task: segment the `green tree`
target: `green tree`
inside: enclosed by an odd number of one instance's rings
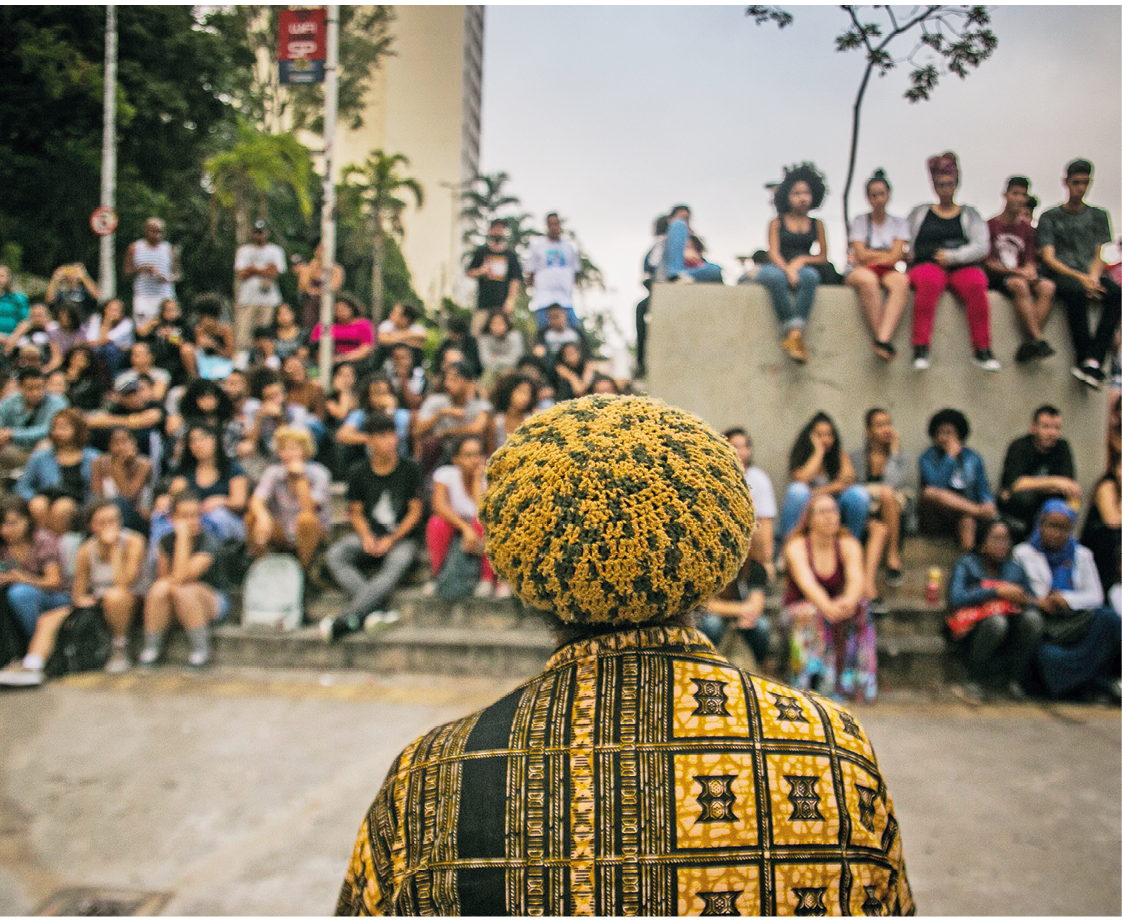
[[[417,208],[424,207],[424,190],[417,180],[399,173],[398,168],[409,166],[409,159],[400,153],[387,155],[382,150],[374,150],[362,165],[350,165],[343,172],[343,182],[339,191],[339,211],[362,216],[370,234],[372,256],[371,305],[373,319],[377,322],[383,315],[385,265],[388,240],[402,237],[405,233],[401,217],[408,203],[401,197],[402,193],[408,193]]]
[[[240,245],[248,240],[252,220],[267,218],[267,195],[274,186],[282,184],[291,189],[305,218],[312,214],[312,203],[309,192],[313,170],[309,151],[290,133],[272,135],[260,133],[243,119],[238,126],[239,140],[232,148],[210,158],[205,165],[208,183],[211,187],[212,219],[216,225],[218,209],[224,209],[233,214],[236,240]]]
[[[280,7],[259,5],[216,7],[202,15],[201,22],[204,29],[248,53],[251,65],[235,72],[233,93],[239,112],[270,133],[305,129],[322,134],[323,85],[282,86],[279,82],[277,43]],[[393,54],[390,27],[394,18],[391,6],[341,6],[340,14],[338,118],[355,131],[363,126],[364,97],[372,84],[377,67],[384,57]]]
[[[511,178],[504,170],[493,174],[478,174],[465,185],[462,191],[461,221],[464,225],[463,241],[466,246],[465,260],[469,260],[473,251],[485,242],[492,221],[501,220],[507,228],[509,246],[522,256],[530,239],[541,232],[527,226],[532,216],[526,212],[514,213],[510,210],[521,203],[520,199],[505,190]]]
[[[928,99],[944,73],[949,72],[963,79],[993,53],[997,46],[997,37],[989,27],[990,19],[987,7],[974,5],[932,5],[911,8],[899,18],[891,6],[866,6],[842,5],[850,26],[835,38],[836,51],[864,51],[866,64],[853,106],[848,168],[842,199],[844,221],[849,224],[848,202],[856,162],[862,105],[870,78],[874,72],[882,76],[903,63],[910,67],[910,85],[903,97],[913,103]],[[749,6],[745,13],[759,24],[773,22],[781,29],[793,22],[791,14],[775,7]],[[909,32],[913,38],[911,50],[898,58],[889,52],[888,46]]]

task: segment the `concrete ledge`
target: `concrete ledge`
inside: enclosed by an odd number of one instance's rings
[[[926,424],[933,412],[948,406],[962,409],[971,421],[970,445],[982,455],[996,491],[1006,448],[1011,440],[1027,431],[1032,411],[1042,403],[1053,403],[1064,412],[1064,433],[1073,447],[1080,482],[1087,491],[1102,472],[1105,461],[1106,391],[1092,392],[1069,375],[1073,354],[1062,304],[1054,307],[1044,334],[1058,353],[1050,359],[1018,367],[1012,357],[1023,336],[1008,299],[990,292],[993,349],[1004,368],[996,374],[975,368],[963,310],[949,294],[940,301],[932,342],[930,370],[916,373],[911,367],[911,311],[909,306],[894,338],[899,355],[892,363],[884,363],[871,352],[870,339],[855,293],[844,287],[820,287],[805,338],[811,361],[800,367],[780,350],[778,326],[766,292],[761,286],[693,285],[655,285],[650,311],[649,394],[699,415],[719,429],[741,424],[753,434],[756,460],[772,477],[780,503],[787,481],[787,456],[799,430],[819,408],[835,418],[847,451],[862,443],[864,411],[877,405],[892,412],[905,451],[915,459],[927,447]]]

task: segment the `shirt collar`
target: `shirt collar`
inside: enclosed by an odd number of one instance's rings
[[[688,652],[695,652],[714,657],[719,656],[712,644],[699,630],[674,625],[669,625],[610,632],[590,638],[571,642],[561,647],[555,652],[546,665],[547,670],[581,660],[608,654],[668,647],[685,647]]]

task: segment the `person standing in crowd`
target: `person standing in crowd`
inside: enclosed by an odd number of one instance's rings
[[[347,499],[352,532],[337,540],[328,550],[326,564],[333,577],[351,599],[340,616],[326,616],[319,625],[322,638],[332,642],[369,624],[371,628],[386,621],[387,616],[382,607],[414,561],[420,546],[418,531],[422,521],[423,502],[421,498],[424,478],[416,461],[398,455],[398,438],[393,420],[385,414],[372,412],[367,415],[362,427],[367,439],[368,457],[355,463],[347,474]],[[361,568],[373,565],[378,568],[373,577],[366,576]]]
[[[142,238],[130,244],[127,250],[124,265],[124,277],[133,280],[133,300],[132,317],[138,327],[149,322],[158,315],[161,303],[166,300],[175,298],[174,283],[180,280],[179,255],[165,238],[165,222],[156,216],[145,220]]]
[[[698,257],[693,260],[686,258],[692,232],[690,225],[691,211],[687,205],[675,205],[668,214],[666,230],[653,280],[660,282],[689,282],[719,283],[723,280],[721,268]]]
[[[1003,684],[1014,699],[1021,700],[1027,697],[1023,686],[1043,633],[1043,618],[1033,603],[1032,588],[1024,569],[1011,555],[1012,543],[1007,525],[999,519],[989,519],[978,526],[976,548],[959,559],[954,566],[947,593],[947,632],[964,657],[968,676],[965,692],[968,699],[979,702],[985,698],[980,683]]]
[[[894,589],[902,585],[904,576],[900,554],[904,515],[907,499],[904,489],[911,469],[911,457],[900,449],[900,437],[887,410],[873,407],[865,413],[865,446],[849,453],[857,484],[862,485],[870,496],[868,535],[866,542],[866,592],[870,600],[877,601],[876,577],[883,557],[886,567],[886,584]]]
[[[677,916],[719,913],[770,916],[815,912],[914,913],[900,832],[871,744],[856,720],[838,704],[738,670],[694,627],[691,612],[735,578],[748,549],[753,523],[751,501],[734,454],[714,431],[694,416],[638,398],[594,397],[554,407],[520,429],[492,459],[480,512],[493,565],[528,607],[544,612],[559,647],[543,671],[500,701],[410,744],[396,760],[360,827],[337,905],[336,914]],[[643,451],[674,442],[662,465],[643,464]]]
[[[505,222],[495,219],[490,225],[486,242],[476,249],[466,272],[467,277],[476,279],[478,283],[475,313],[471,325],[472,332],[478,333],[482,328],[490,311],[498,307],[508,316],[512,315],[523,274],[521,264],[516,253],[507,246],[508,232]]]
[[[783,332],[782,348],[798,363],[805,363],[809,357],[804,341],[804,332],[821,278],[820,270],[828,261],[824,223],[808,214],[822,205],[826,190],[824,178],[809,164],[805,164],[786,172],[773,197],[777,215],[768,225],[768,264],[760,268],[756,280],[768,290],[772,305]],[[795,293],[793,305],[791,298],[792,289]]]
[[[820,410],[801,430],[790,452],[788,470],[790,480],[780,517],[778,538],[785,540],[797,523],[812,496],[824,493],[836,497],[843,523],[850,533],[859,541],[864,538],[869,508],[869,496],[866,490],[855,483],[855,474],[848,455],[843,451],[837,428],[831,417]]]
[[[757,527],[752,537],[749,558],[762,564],[767,582],[775,579],[775,520],[778,510],[772,481],[764,470],[752,463],[753,443],[750,435],[741,427],[733,427],[722,433],[733,448],[743,469],[745,478],[755,511]]]
[[[91,279],[83,263],[78,262],[59,266],[51,275],[44,300],[53,308],[62,303],[69,303],[77,309],[83,320],[93,311],[101,297],[97,284]]]
[[[13,277],[10,267],[4,264],[0,264],[0,347],[6,345],[7,338],[27,316],[29,311],[29,302],[27,296],[13,288]]]
[[[1122,702],[1122,620],[1113,609],[1104,606],[1104,594],[1091,551],[1075,541],[1073,535],[1076,513],[1063,499],[1048,499],[1041,509],[1029,540],[1014,547],[1013,556],[1027,574],[1037,606],[1043,617],[1043,640],[1037,652],[1036,662],[1045,690],[1053,698],[1067,697],[1084,690],[1106,693],[1115,704]]]
[[[856,216],[850,224],[848,236],[850,251],[846,284],[856,290],[873,337],[872,348],[878,357],[886,361],[894,359],[897,353],[892,341],[896,329],[906,307],[909,285],[907,276],[895,268],[905,257],[905,249],[910,239],[907,220],[886,214],[891,189],[883,169],[877,169],[866,184],[866,195],[871,208],[871,213]]]
[[[945,408],[933,415],[928,424],[928,434],[933,443],[919,458],[920,482],[919,512],[922,532],[937,533],[948,530],[956,534],[962,551],[974,549],[976,531],[980,523],[997,518],[997,509],[982,457],[964,444],[970,433],[969,421],[961,411]]]
[[[928,159],[927,165],[938,202],[915,207],[908,218],[912,250],[909,277],[915,293],[913,307],[913,366],[917,371],[930,368],[930,344],[938,301],[948,286],[964,305],[974,351],[974,363],[983,370],[996,372],[1002,369],[991,350],[990,315],[986,277],[981,267],[990,249],[989,229],[975,208],[957,204],[954,200],[959,183],[959,166],[955,153],[948,152]]]
[[[0,472],[8,473],[25,465],[36,445],[48,436],[51,422],[56,414],[67,406],[67,398],[46,392],[44,374],[37,368],[24,368],[17,373],[19,390],[0,401]]]
[[[783,545],[787,571],[787,585],[781,614],[791,636],[790,679],[797,688],[869,702],[875,700],[877,689],[876,643],[874,623],[868,612],[861,546],[856,538],[842,528],[838,504],[832,495],[823,492],[811,498],[799,523]]]
[[[1004,211],[987,221],[991,244],[985,267],[990,289],[1003,292],[1010,298],[1029,338],[1018,347],[1014,360],[1020,363],[1050,357],[1055,351],[1042,336],[1043,328],[1051,309],[1056,286],[1053,280],[1039,277],[1037,272],[1036,231],[1023,214],[1028,196],[1029,180],[1022,176],[1012,176],[1007,182]]]
[[[277,244],[268,242],[269,228],[265,221],[259,220],[254,223],[250,234],[251,242],[237,247],[234,265],[235,279],[234,333],[235,349],[248,352],[252,344],[252,332],[256,327],[271,324],[276,306],[282,301],[278,277],[286,271],[286,262],[283,250]]]
[[[997,508],[1010,527],[1014,540],[1019,540],[1028,534],[1044,501],[1055,496],[1070,501],[1079,501],[1083,494],[1076,478],[1074,460],[1070,445],[1062,436],[1062,416],[1058,408],[1045,403],[1034,411],[1028,434],[1015,439],[1008,447],[1003,466]]]
[[[298,291],[302,299],[302,308],[303,330],[310,331],[320,319],[323,272],[323,244],[317,241],[312,260],[300,266],[297,271]],[[332,265],[331,288],[332,296],[341,290],[345,276],[343,267],[337,262]]]
[[[91,537],[80,546],[77,556],[73,588],[72,603],[74,607],[100,606],[112,637],[112,652],[104,668],[107,673],[118,674],[129,670],[132,665],[127,653],[128,632],[142,594],[138,583],[145,554],[145,540],[141,535],[123,526],[121,511],[112,500],[102,499],[90,506],[86,514]]]
[[[199,669],[210,662],[210,623],[225,617],[230,607],[229,598],[218,589],[214,563],[219,547],[218,542],[202,526],[201,506],[198,496],[186,490],[172,495],[170,503],[171,529],[158,539],[156,580],[146,597],[144,608],[144,643],[138,659],[140,665],[150,667],[156,664],[162,654],[168,627],[173,616],[184,627],[189,641],[188,665]]]
[[[573,295],[576,277],[581,268],[582,261],[574,242],[569,238],[561,238],[562,228],[560,219],[556,212],[546,215],[546,235],[533,238],[530,245],[524,269],[526,284],[533,290],[529,308],[535,315],[539,331],[546,326],[546,308],[554,304],[559,304],[565,309],[569,324],[575,329],[580,329],[580,324],[573,306]]]
[[[1065,182],[1069,201],[1042,214],[1036,231],[1041,263],[1047,276],[1056,284],[1056,295],[1065,305],[1076,361],[1070,372],[1081,382],[1096,390],[1106,378],[1103,366],[1122,318],[1122,289],[1106,272],[1100,249],[1112,240],[1109,214],[1103,209],[1088,205],[1084,200],[1090,185],[1093,166],[1088,160],[1079,159],[1067,164]],[[1099,321],[1092,335],[1088,313],[1092,304],[1101,306]]]

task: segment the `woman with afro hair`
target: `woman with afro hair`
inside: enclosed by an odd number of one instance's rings
[[[809,357],[803,339],[803,332],[812,308],[817,287],[821,279],[820,268],[827,263],[827,250],[824,226],[818,219],[809,216],[809,212],[820,207],[826,192],[825,181],[812,164],[804,163],[787,171],[774,196],[777,217],[770,222],[768,232],[770,262],[759,270],[757,281],[769,290],[773,306],[784,335],[782,347],[796,362],[805,363]],[[791,297],[792,288],[795,293],[793,304]],[[815,245],[818,251],[812,255]]]

